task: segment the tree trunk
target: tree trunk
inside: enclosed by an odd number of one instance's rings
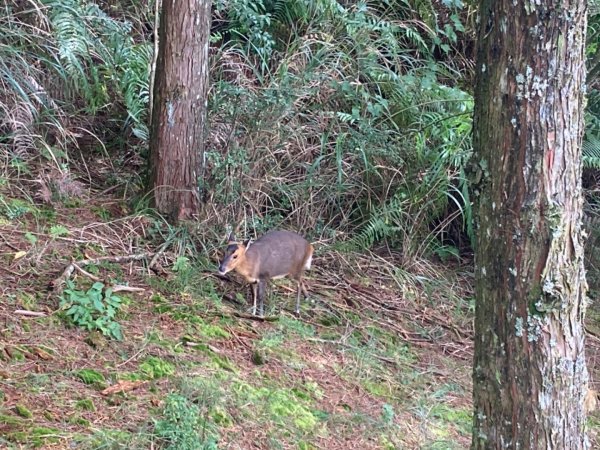
[[[475,160],[478,174],[474,188],[479,191],[476,260],[476,298],[474,377],[474,420],[472,449],[584,449],[589,447],[585,434],[584,398],[587,393],[588,376],[584,352],[584,312],[587,287],[583,265],[582,229],[581,149],[584,107],[586,4],[584,0],[542,1],[516,0],[481,0],[474,131]]]
[[[157,210],[175,220],[188,219],[197,214],[200,204],[198,186],[203,158],[208,84],[208,51],[210,28],[210,0],[163,0],[159,34],[160,38],[155,80],[150,150],[150,187]]]

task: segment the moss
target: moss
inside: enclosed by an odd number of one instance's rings
[[[305,323],[305,322],[285,316],[281,316],[279,319],[279,329],[287,333],[294,334],[298,335],[304,338],[310,337],[314,337],[316,333],[315,328],[313,325]]]
[[[133,381],[137,381],[145,379],[143,375],[139,373],[135,372],[122,372],[118,374],[118,379],[120,380]]]
[[[46,445],[47,444],[58,443],[60,430],[54,428],[40,427],[34,427],[28,430],[14,432],[7,435],[9,439],[23,444],[27,444],[29,447],[38,448]]]
[[[309,401],[311,400],[311,396],[306,392],[301,389],[297,388],[293,388],[291,391],[298,399],[303,400]]]
[[[175,366],[169,362],[156,357],[148,357],[140,366],[140,371],[144,378],[149,379],[156,379],[175,374]]]
[[[95,411],[96,409],[94,404],[92,400],[90,399],[80,399],[82,400],[78,400],[75,404],[75,408],[86,411]]]
[[[318,323],[323,326],[328,327],[336,326],[341,324],[341,320],[339,317],[335,316],[332,314],[326,314],[318,318]]]
[[[283,417],[292,418],[294,425],[301,430],[305,432],[311,431],[318,424],[318,419],[314,416],[310,410],[300,403],[293,400],[293,398],[282,391],[279,391],[274,394],[269,403],[269,410],[274,417]]]
[[[224,409],[217,407],[212,411],[210,415],[213,422],[218,425],[224,427],[228,427],[233,425],[233,420],[229,414]]]
[[[91,331],[85,339],[84,342],[93,348],[100,349],[105,347],[107,343],[107,338],[101,333],[97,331]]]
[[[79,445],[74,448],[106,449],[118,449],[141,448],[151,448],[150,444],[143,446],[133,445],[133,435],[129,432],[120,430],[106,429],[99,429],[94,431],[92,436],[82,436],[80,445]]]
[[[89,427],[91,425],[90,421],[80,416],[76,415],[69,417],[69,423],[85,427]]]
[[[282,333],[278,331],[271,331],[264,334],[258,344],[262,348],[268,349],[273,348],[280,347],[284,341],[284,337]]]
[[[380,438],[380,442],[383,450],[395,450],[396,448],[396,446],[389,440],[387,436],[383,436]]]
[[[221,338],[228,339],[232,336],[227,331],[218,325],[210,323],[211,324],[201,321],[196,323],[196,326],[199,332],[203,337],[210,338]]]
[[[228,371],[233,373],[237,373],[238,371],[234,364],[225,356],[213,354],[211,356],[211,360],[214,366]]]
[[[296,397],[292,391],[287,389],[269,389],[265,387],[255,387],[243,382],[238,382],[233,385],[233,391],[245,402],[252,405],[255,410],[265,409],[268,413],[272,421],[280,425],[284,425],[291,422],[295,428],[305,433],[313,431],[317,426],[321,418],[309,407],[309,403]]]
[[[16,404],[15,407],[15,412],[20,416],[24,418],[29,419],[33,417],[33,413],[25,406],[21,404]]]
[[[441,404],[431,409],[431,415],[441,421],[452,425],[462,434],[466,436],[471,435],[472,421],[472,414],[470,410],[462,409],[457,409]]]
[[[105,380],[104,376],[100,373],[92,369],[83,369],[75,373],[75,376],[78,378],[84,383],[88,385],[95,385],[100,386],[105,384]]]
[[[11,360],[17,362],[23,361],[25,360],[25,356],[23,352],[13,347],[8,347],[4,350],[9,354]]]
[[[540,312],[537,307],[539,303],[540,299],[542,299],[543,292],[542,291],[542,287],[540,283],[537,283],[530,288],[528,296],[528,300],[529,310],[530,314],[539,314]]]
[[[373,380],[365,380],[361,383],[365,390],[373,395],[381,397],[388,397],[392,396],[393,392],[388,383],[372,381]]]
[[[92,212],[103,221],[107,221],[111,218],[111,214],[109,210],[102,206],[102,207],[97,206],[93,206],[91,209]]]
[[[0,424],[17,427],[15,426],[20,426],[25,423],[21,418],[13,416],[8,415],[0,414]]]
[[[264,365],[266,362],[266,357],[264,353],[257,349],[255,349],[252,354],[251,359],[252,363],[256,365]]]

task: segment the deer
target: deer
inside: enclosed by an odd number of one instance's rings
[[[298,317],[300,313],[300,301],[301,291],[307,299],[308,292],[302,278],[305,270],[310,270],[314,250],[312,245],[299,234],[290,231],[276,230],[265,234],[255,241],[238,242],[233,232],[230,233],[224,255],[219,267],[219,274],[224,275],[233,270],[242,276],[246,281],[252,285],[253,299],[252,314],[256,316],[258,306],[259,316],[264,317],[264,299],[266,287],[269,280],[288,277],[297,281],[297,293],[295,313]]]

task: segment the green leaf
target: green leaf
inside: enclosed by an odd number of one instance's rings
[[[68,307],[65,314],[73,324],[82,328],[92,331],[98,331],[107,336],[117,339],[122,339],[120,324],[114,320],[119,310],[121,303],[120,297],[110,296],[113,290],[107,289],[108,298],[103,295],[104,283],[97,282],[85,293],[76,289],[73,283],[71,283],[72,289],[66,289],[61,298],[61,307]]]
[[[95,298],[93,301],[94,306],[96,310],[100,312],[104,312],[105,308],[105,307],[101,299],[99,298]]]
[[[54,225],[50,227],[50,235],[54,237],[58,237],[67,236],[70,234],[69,230],[65,227],[61,225]]]

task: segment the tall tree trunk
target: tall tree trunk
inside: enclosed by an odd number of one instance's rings
[[[203,144],[206,118],[206,107],[208,87],[208,47],[209,43],[211,2],[207,0],[163,0],[159,34],[160,38],[153,99],[150,152],[150,175],[149,184],[157,210],[175,220],[188,219],[197,214],[200,204],[198,187],[204,148]]]
[[[478,237],[476,253],[476,305],[474,376],[474,421],[472,449],[584,449],[589,447],[584,430],[586,414],[583,407],[588,380],[584,350],[583,322],[587,287],[583,265],[582,231],[581,147],[584,107],[586,4],[585,0],[481,0],[474,133],[475,161],[478,166]]]

